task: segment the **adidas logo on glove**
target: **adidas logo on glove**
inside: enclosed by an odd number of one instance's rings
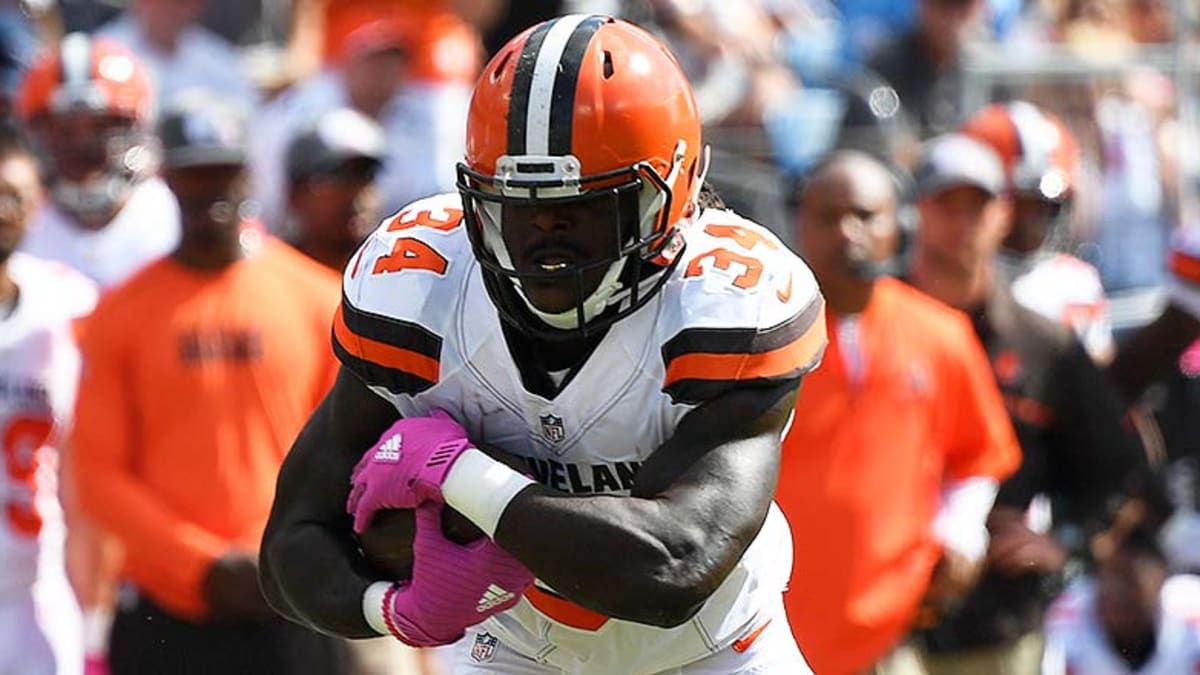
[[[500,587],[495,584],[491,584],[479,600],[477,606],[476,611],[482,613],[510,600],[514,597],[513,593]]]
[[[402,445],[402,434],[395,434],[389,438],[379,446],[373,458],[378,461],[398,462],[400,458],[400,452]]]

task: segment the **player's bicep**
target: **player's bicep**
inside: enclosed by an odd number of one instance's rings
[[[343,366],[339,371],[334,384],[298,436],[282,467],[277,490],[276,508],[292,511],[297,518],[310,518],[322,514],[326,516],[334,509],[342,514],[350,486],[349,479],[352,468],[361,456],[399,416],[391,404],[371,391],[356,375]]]
[[[773,495],[780,459],[780,441],[792,413],[801,378],[797,377],[765,384],[731,389],[691,411],[679,424],[674,435],[649,457],[636,475],[633,496],[647,498],[666,497],[706,511],[716,511],[733,506],[745,507],[741,514],[752,521],[760,510],[763,514]]]

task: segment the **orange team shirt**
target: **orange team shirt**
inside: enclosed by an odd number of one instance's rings
[[[208,613],[200,588],[211,562],[231,548],[257,552],[273,498],[277,472],[293,440],[334,380],[337,366],[328,342],[331,319],[340,297],[339,277],[282,243],[268,238],[258,253],[219,272],[197,272],[165,257],[104,296],[82,332],[84,371],[79,392],[73,438],[80,505],[101,528],[112,533],[125,549],[125,575],[156,602],[184,618],[201,619]]]
[[[416,79],[443,82],[451,81],[472,83],[482,65],[482,41],[476,29],[456,14],[447,0],[316,0],[323,3],[321,19],[324,28],[322,48],[324,61],[337,61],[340,57],[345,39],[356,29],[373,20],[383,18],[402,25],[411,51],[409,74]]]
[[[888,653],[910,627],[942,549],[930,531],[944,481],[976,477],[1005,478],[1020,464],[1019,448],[986,357],[966,317],[898,281],[881,278],[865,311],[859,318],[860,353],[864,364],[856,382],[848,377],[836,316],[830,316],[829,345],[821,367],[804,378],[794,422],[783,444],[783,460],[777,498],[791,526],[795,552],[790,587],[784,598],[794,635],[815,672],[835,675],[862,672]]]

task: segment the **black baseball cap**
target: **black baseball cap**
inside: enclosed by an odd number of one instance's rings
[[[163,153],[163,165],[167,168],[182,168],[208,166],[241,166],[247,162],[246,116],[240,107],[225,102],[212,92],[194,92],[183,93],[164,113],[159,126],[159,135]]]
[[[366,160],[377,168],[381,166],[386,156],[386,139],[382,127],[372,119],[350,108],[338,108],[325,113],[291,139],[287,149],[285,164],[289,180],[293,182],[317,176],[334,175],[348,162],[355,160]]]

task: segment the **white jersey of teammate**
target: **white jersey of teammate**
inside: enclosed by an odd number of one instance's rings
[[[526,459],[535,478],[549,487],[574,494],[629,494],[637,467],[671,435],[687,412],[723,391],[759,379],[795,377],[816,366],[825,343],[822,299],[809,269],[768,231],[728,211],[708,209],[685,230],[686,250],[661,291],[641,309],[613,325],[583,367],[550,399],[527,391],[508,348],[463,225],[458,194],[420,200],[383,224],[367,241],[345,271],[344,302],[335,322],[335,350],[344,363],[406,416],[426,415],[435,406],[450,411],[476,440],[492,443]],[[696,663],[729,650],[772,617],[788,631],[779,606],[791,566],[791,537],[781,513],[773,505],[765,525],[736,568],[693,618],[677,628],[665,629],[605,617],[565,601],[539,581],[513,609],[482,624],[476,662],[496,654],[495,641],[530,660],[572,673],[654,673]]]
[[[62,548],[65,531],[57,496],[57,442],[70,424],[81,360],[73,339],[71,320],[91,312],[99,293],[94,283],[63,265],[17,253],[9,260],[9,270],[19,289],[18,302],[10,315],[0,321],[0,434],[5,470],[0,476],[0,608],[0,672],[53,673],[56,660],[59,673],[79,672],[82,664],[81,618],[65,577]]]
[[[1002,254],[999,259],[999,266],[1010,280],[1013,296],[1020,305],[1055,322],[1072,328],[1087,351],[1096,360],[1106,362],[1111,358],[1114,346],[1107,301],[1098,271],[1089,263],[1068,254],[1038,255],[1016,260]]]
[[[1108,640],[1099,622],[1096,607],[1096,584],[1088,577],[1073,583],[1052,606],[1047,619],[1047,643],[1042,672],[1046,675],[1180,675],[1200,673],[1200,577],[1189,575],[1176,575],[1165,582],[1160,593],[1160,611],[1155,648],[1151,658],[1139,669],[1133,670]]]
[[[86,275],[102,287],[107,288],[123,281],[148,263],[172,251],[179,241],[180,229],[178,202],[160,178],[149,178],[135,186],[127,202],[108,225],[98,231],[83,229],[51,202],[47,202],[34,217],[20,249],[39,258],[62,262]]]

